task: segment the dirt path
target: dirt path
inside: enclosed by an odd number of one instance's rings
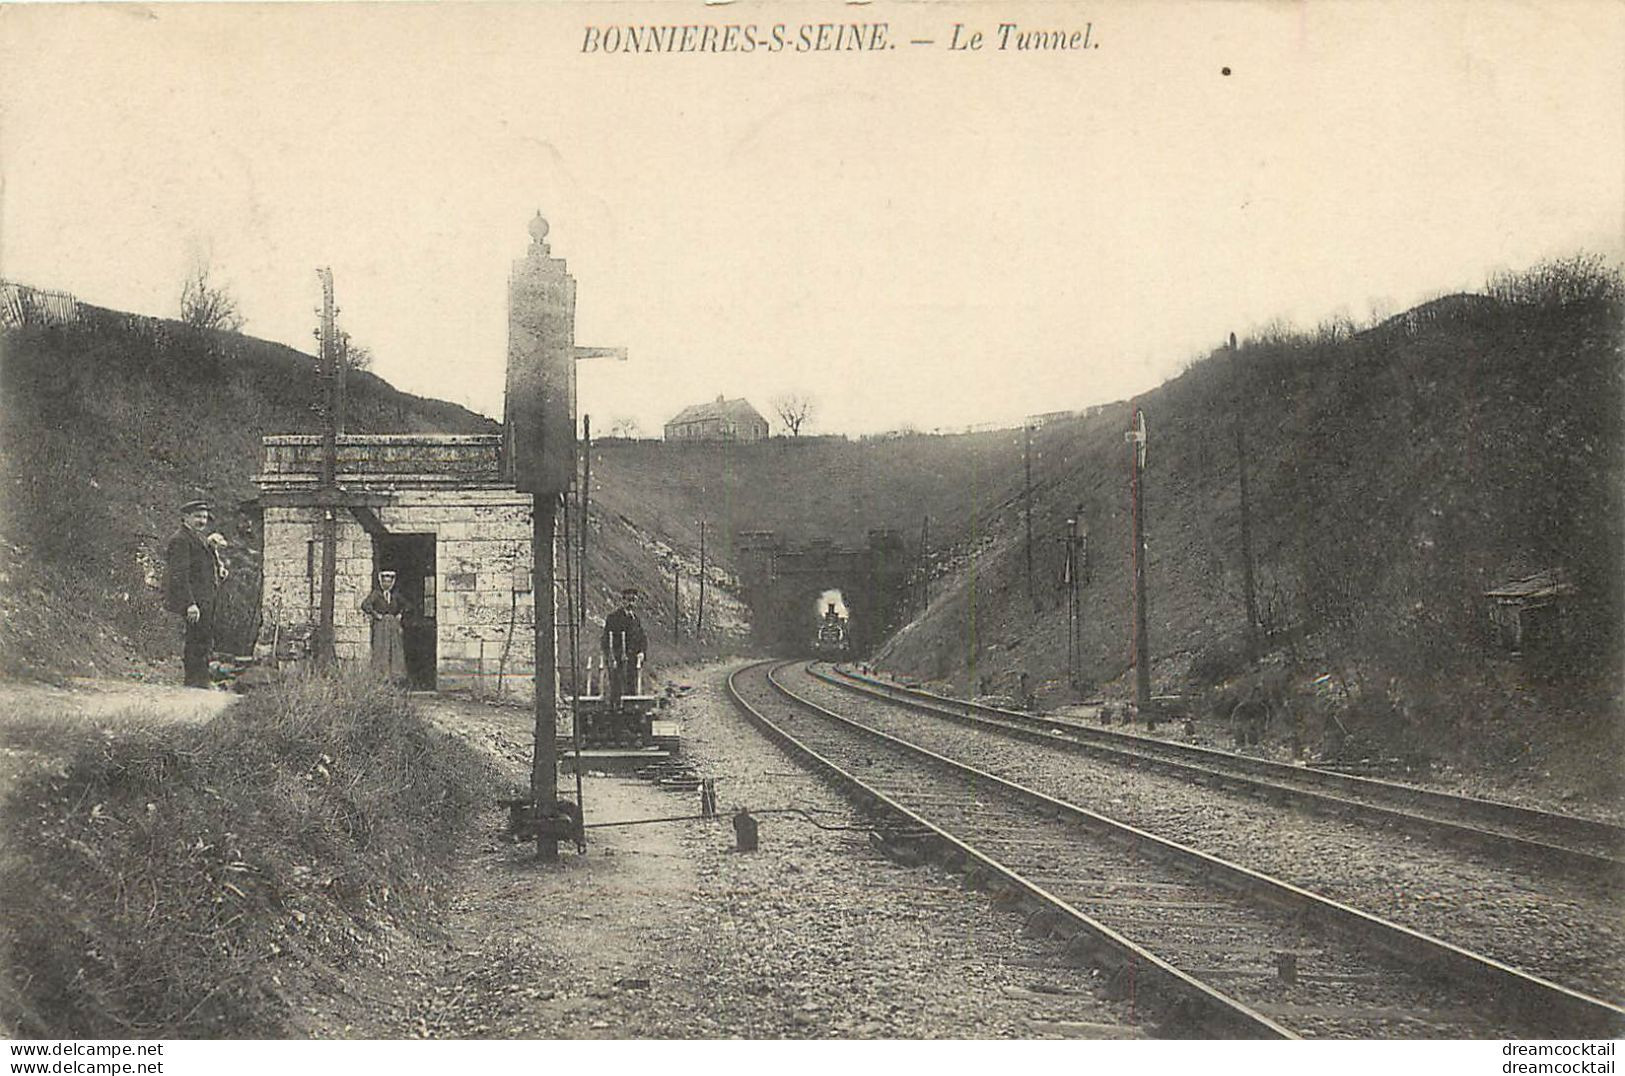
[[[0,680],[0,797],[8,796],[15,782],[23,774],[39,767],[58,764],[64,740],[80,727],[112,728],[131,720],[201,722],[214,717],[237,700],[236,694],[122,680],[75,678],[58,685],[27,681]]]
[[[902,866],[876,852],[862,827],[822,829],[798,815],[763,813],[761,851],[740,855],[726,819],[592,829],[586,854],[567,851],[556,866],[537,864],[531,847],[504,839],[505,811],[493,804],[463,849],[464,870],[450,880],[437,935],[427,940],[398,931],[375,940],[370,957],[344,968],[316,968],[286,984],[302,1015],[289,1034],[353,1038],[1116,1037],[1141,1035],[1127,1003],[1103,1000],[1097,977],[1062,960],[1056,943],[1022,938],[1020,920],[961,890],[957,878],[930,867]],[[723,808],[801,808],[833,828],[860,824],[841,799],[806,774],[742,720],[720,694],[721,666],[668,672],[681,697],[666,715],[682,723],[686,755],[700,773],[716,779]],[[116,681],[80,681],[64,686],[0,683],[0,783],[7,785],[25,768],[59,764],[64,730],[79,722],[106,729],[129,719],[205,721],[233,703],[228,694]],[[435,722],[497,758],[517,789],[525,783],[531,742],[531,711],[424,695],[418,701]],[[632,778],[593,776],[584,781],[589,823],[695,814],[698,799]]]
[[[954,878],[931,867],[904,867],[874,852],[865,830],[820,829],[797,816],[765,816],[759,853],[738,854],[727,821],[695,821],[591,830],[589,851],[543,868],[529,850],[498,838],[504,815],[493,808],[446,910],[443,935],[433,944],[401,941],[377,968],[353,970],[310,1015],[313,1035],[358,1037],[769,1038],[792,1037],[1117,1037],[1140,1035],[1126,1003],[1104,1001],[1091,972],[1066,965],[1055,944],[1020,937],[1020,920],[961,890]],[[676,671],[688,694],[668,713],[683,723],[686,748],[700,772],[716,778],[723,807],[793,805],[816,812],[829,826],[854,821],[841,800],[805,775],[740,719],[720,696],[717,667]],[[449,730],[497,751],[518,783],[529,748],[529,711],[426,698],[426,708]],[[589,823],[693,813],[698,803],[632,778],[590,777],[585,792]]]

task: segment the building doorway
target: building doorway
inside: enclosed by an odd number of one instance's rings
[[[416,690],[434,690],[436,685],[437,643],[436,540],[435,534],[391,534],[374,537],[374,571],[392,570],[397,573],[397,588],[413,610],[403,621],[403,645],[409,683]]]

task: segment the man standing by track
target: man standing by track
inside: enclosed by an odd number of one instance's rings
[[[166,608],[182,617],[184,685],[188,687],[208,689],[212,686],[208,662],[213,643],[216,600],[219,586],[226,573],[216,549],[204,535],[210,520],[210,506],[203,500],[194,500],[180,506],[182,524],[166,546]]]
[[[607,678],[605,689],[605,705],[613,712],[621,709],[623,695],[633,687],[637,669],[647,648],[646,634],[632,609],[638,593],[637,588],[627,587],[621,591],[619,606],[606,617],[601,639],[601,646]]]

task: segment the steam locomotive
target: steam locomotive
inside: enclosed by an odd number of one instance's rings
[[[830,603],[819,625],[814,641],[814,651],[821,656],[840,656],[847,653],[848,643],[847,619],[836,612],[835,604]]]

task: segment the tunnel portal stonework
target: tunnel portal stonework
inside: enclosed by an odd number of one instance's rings
[[[811,651],[819,627],[818,597],[827,590],[840,590],[848,611],[848,636],[854,656],[868,654],[902,624],[908,612],[910,561],[903,539],[893,530],[870,530],[866,546],[856,549],[841,547],[828,540],[816,540],[798,547],[787,544],[771,531],[741,532],[736,543],[744,595],[752,614],[752,639],[756,645],[786,654]]]

